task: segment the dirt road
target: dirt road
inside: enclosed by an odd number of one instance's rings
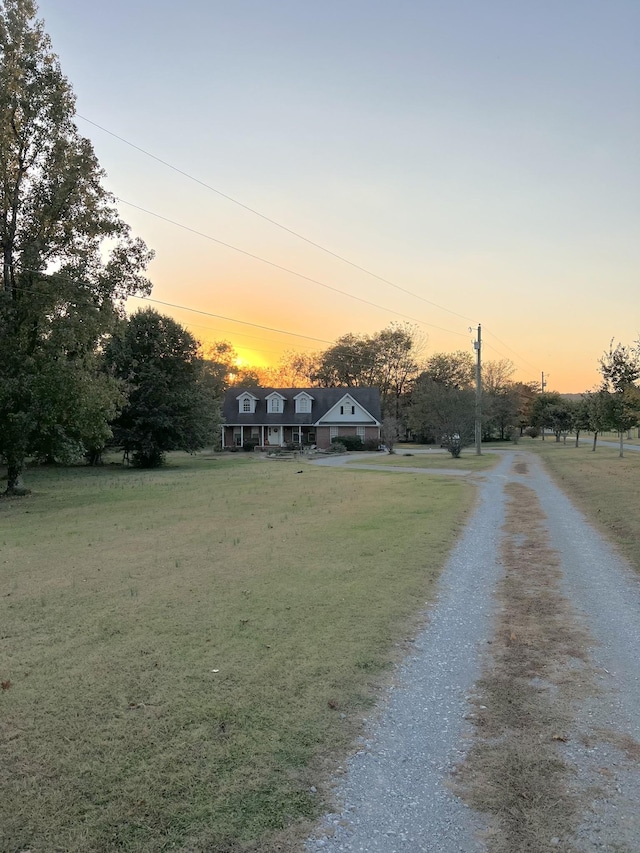
[[[548,477],[535,454],[508,450],[495,470],[477,476],[480,500],[442,575],[439,594],[380,714],[367,724],[367,735],[335,784],[336,813],[325,816],[317,836],[307,842],[307,851],[365,851],[369,853],[451,853],[543,851],[640,851],[640,580]]]

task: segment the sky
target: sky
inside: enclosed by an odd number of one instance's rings
[[[215,340],[230,340],[245,364],[275,365],[284,353],[321,351],[345,333],[372,334],[393,322],[414,324],[426,343],[425,354],[472,348],[476,327],[482,325],[482,360],[511,358],[519,380],[547,381],[547,390],[581,392],[598,383],[598,360],[613,339],[631,345],[640,335],[637,294],[640,263],[640,2],[633,0],[328,0],[318,4],[299,0],[183,0],[179,3],[156,0],[39,0],[39,13],[77,97],[78,127],[92,142],[123,217],[157,254],[149,269],[155,307],[185,324],[206,347]]]

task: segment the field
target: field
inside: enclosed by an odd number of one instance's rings
[[[404,467],[423,468],[433,470],[436,474],[438,469],[452,470],[459,469],[465,471],[483,471],[491,468],[498,462],[499,458],[496,454],[484,449],[482,455],[476,456],[472,450],[463,451],[462,455],[456,459],[447,453],[435,450],[425,452],[401,451],[393,454],[381,455],[364,459],[355,454],[349,460],[349,465],[365,464],[386,465],[396,467]]]
[[[291,851],[327,803],[326,779],[347,751],[418,622],[453,540],[471,508],[474,490],[464,482],[350,469],[327,470],[295,461],[267,462],[240,456],[175,456],[168,467],[147,473],[108,465],[101,469],[34,468],[28,471],[31,497],[0,501],[0,729],[2,741],[0,832],[2,851],[89,853],[96,851]]]

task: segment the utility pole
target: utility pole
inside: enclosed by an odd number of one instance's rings
[[[476,351],[476,387],[475,410],[475,437],[476,455],[481,455],[482,417],[482,388],[481,365],[481,325],[479,324],[477,328],[477,338],[474,342],[474,348]]]
[[[544,394],[545,390],[547,384],[544,377],[544,371],[542,371],[541,376],[541,393]],[[544,423],[541,428],[542,437],[542,441],[546,440],[545,439],[545,428]]]

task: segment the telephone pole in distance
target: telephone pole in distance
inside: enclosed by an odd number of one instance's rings
[[[478,323],[477,332],[477,338],[474,342],[474,348],[476,352],[476,387],[475,410],[475,439],[476,455],[481,455],[482,419],[482,388],[481,365],[481,325]]]

